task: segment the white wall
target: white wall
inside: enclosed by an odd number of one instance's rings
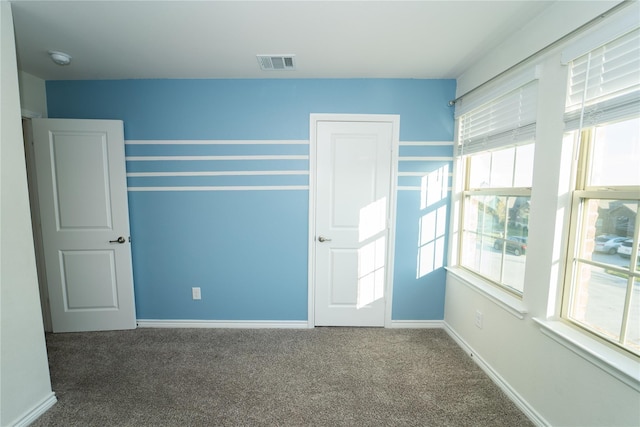
[[[46,118],[47,116],[46,93],[45,82],[44,80],[27,73],[20,71],[18,76],[19,80],[20,101],[23,112],[32,113],[40,117]]]
[[[465,72],[457,78],[457,97],[531,55],[621,2],[620,0],[595,0],[593,1],[558,1],[534,18],[516,34],[508,39]]]
[[[450,332],[512,395],[536,422],[556,426],[640,426],[640,394],[623,375],[616,377],[608,372],[608,365],[586,357],[549,337],[534,318],[544,321],[557,319],[564,266],[563,261],[567,241],[571,182],[572,147],[562,141],[567,66],[560,66],[561,45],[531,65],[540,65],[538,123],[531,204],[524,297],[518,305],[525,313],[520,318],[480,290],[478,280],[465,281],[453,268],[447,275],[445,310],[445,323]],[[563,26],[566,22],[555,19],[547,22],[536,20],[539,27],[528,25],[520,36],[511,39],[487,58],[496,59],[496,73],[519,61],[522,54],[510,48],[519,44],[526,47],[533,31],[557,34],[570,31],[577,23],[572,21],[569,27]],[[490,77],[491,59],[486,59],[460,77],[465,83],[459,89],[460,94]],[[640,371],[640,364],[621,355],[636,376]],[[476,311],[483,312],[483,328],[477,328],[474,323]],[[583,19],[587,21],[602,12],[595,7]],[[571,2],[560,2],[559,7],[566,9]],[[637,13],[637,8],[622,13]],[[602,21],[604,26],[612,21]],[[455,253],[449,258],[455,261]]]
[[[527,316],[521,321],[466,285],[450,274],[447,281],[445,312],[445,322],[469,347],[475,358],[480,358],[529,407],[524,410],[533,412],[533,419],[542,425],[586,427],[638,426],[640,422],[638,393],[601,369],[541,333],[540,328]],[[477,329],[474,324],[474,316],[477,309],[483,313],[483,329]]]
[[[5,1],[0,1],[0,90],[2,94],[0,108],[0,414],[0,425],[5,426],[27,422],[56,401],[51,388],[40,306],[31,227],[22,136],[20,105],[13,25],[10,4]]]

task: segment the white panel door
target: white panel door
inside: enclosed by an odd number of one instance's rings
[[[132,273],[124,150],[123,125],[121,121],[103,120],[33,119],[34,148],[45,261],[53,330],[59,332],[131,329],[136,328]]]
[[[350,122],[318,121],[316,127],[315,270],[314,320],[316,326],[384,326],[388,266],[390,189],[393,131],[393,124],[389,122]]]

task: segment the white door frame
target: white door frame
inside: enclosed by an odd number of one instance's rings
[[[386,265],[387,265],[385,281],[385,318],[384,322],[385,328],[391,327],[393,284],[395,243],[396,214],[397,175],[400,115],[358,114],[310,114],[309,177],[309,217],[308,256],[308,328],[315,328],[315,260],[316,196],[317,152],[317,123],[322,121],[343,122],[384,122],[391,123],[393,128],[392,132],[389,198],[389,222],[387,256]]]
[[[40,215],[40,210],[37,184],[33,135],[31,118],[41,118],[41,114],[30,112],[24,109],[22,110],[23,130],[23,134],[26,164],[27,180],[29,192],[30,206],[35,256],[37,271],[41,308],[43,318],[44,332],[53,332],[47,281],[44,258],[44,249],[42,235]]]

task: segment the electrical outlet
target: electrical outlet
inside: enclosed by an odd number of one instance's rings
[[[201,300],[201,288],[199,287],[192,287],[192,299],[195,300]]]
[[[477,310],[476,309],[475,318],[475,325],[480,329],[484,328],[483,327],[483,314],[481,311]]]

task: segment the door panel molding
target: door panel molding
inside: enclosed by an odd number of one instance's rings
[[[118,120],[32,119],[34,153],[44,256],[53,332],[71,332],[101,330],[134,329],[136,324],[131,255],[131,248],[125,237],[130,235],[124,149],[123,122]]]
[[[309,224],[308,247],[308,319],[307,324],[309,328],[315,327],[316,255],[316,239],[317,175],[318,171],[317,158],[317,126],[319,122],[329,122],[390,123],[392,127],[391,156],[389,191],[389,217],[387,244],[387,253],[385,277],[385,310],[384,327],[391,327],[394,266],[397,190],[399,136],[400,115],[358,114],[310,114],[309,184]]]

